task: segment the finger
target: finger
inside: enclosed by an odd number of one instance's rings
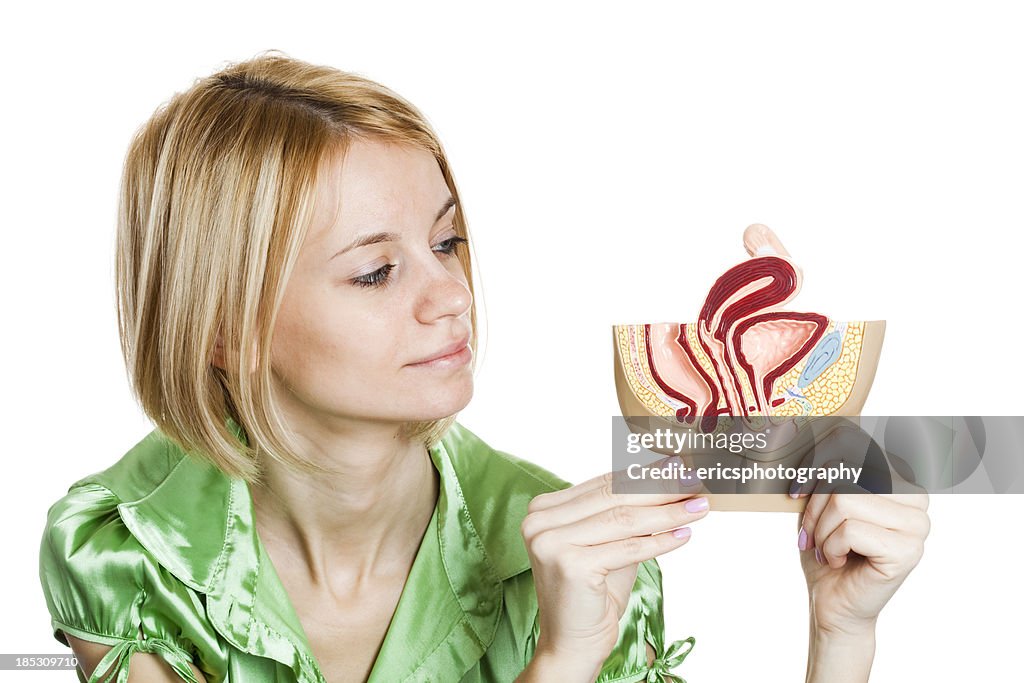
[[[821,554],[829,567],[838,569],[846,564],[849,553],[853,552],[867,558],[888,580],[897,579],[906,575],[918,562],[923,553],[923,541],[917,537],[909,536],[897,531],[876,526],[861,520],[846,520],[822,542]]]
[[[702,497],[656,506],[614,506],[569,524],[549,529],[543,532],[561,545],[594,546],[637,536],[645,536],[680,527],[702,518],[708,514],[708,500]]]
[[[692,535],[689,527],[682,528],[653,535],[632,537],[591,547],[586,550],[588,557],[592,557],[604,571],[610,572],[634,565],[670,551],[687,543]],[[674,535],[679,533],[681,537]]]
[[[820,494],[825,491],[818,486],[823,482],[828,484],[827,480],[818,478],[818,473],[826,473],[831,468],[838,468],[843,465],[848,468],[859,468],[857,472],[858,480],[850,482],[843,480],[831,482],[832,486],[844,483],[857,483],[865,474],[863,458],[859,457],[850,458],[845,454],[851,451],[849,445],[842,445],[858,437],[842,437],[842,428],[836,428],[820,444],[811,449],[801,462],[799,469],[809,472],[808,480],[801,484],[798,480],[793,482],[789,494],[791,498],[799,498],[809,494],[811,490],[817,489]],[[849,433],[850,428],[846,428],[845,433]]]
[[[815,531],[818,521],[829,502],[833,493],[844,492],[868,499],[880,499],[926,511],[928,506],[928,493],[914,494],[874,494],[861,487],[855,485],[829,486],[822,482],[816,482],[802,515],[798,519],[798,546],[803,538],[803,551],[815,548],[817,544]],[[924,535],[931,526],[926,514],[922,517],[917,515],[917,532],[923,526],[926,530]]]
[[[811,480],[812,487],[810,493],[810,497],[798,522],[798,544],[801,550],[809,550],[815,548],[815,539],[813,533],[818,519],[827,505],[834,491],[837,487],[836,483],[830,484],[822,480]],[[826,466],[838,464],[838,461],[830,461]]]
[[[825,539],[835,531],[844,521],[852,519],[869,523],[880,528],[890,529],[911,536],[924,538],[929,532],[930,522],[926,513],[918,508],[870,494],[863,489],[857,492],[851,488],[851,492],[835,493],[830,497],[823,511],[811,528],[805,525],[804,529],[809,537],[813,537],[815,545],[820,548]]]
[[[531,500],[527,509],[528,513],[543,511],[558,506],[563,505],[583,495],[604,489],[611,493],[617,477],[620,482],[625,475],[623,469],[604,473],[580,484],[567,488],[538,495]],[[681,480],[671,480],[657,479],[645,483],[645,488],[653,488],[658,493],[669,493],[673,491],[682,489],[688,482]],[[681,458],[673,456],[652,463],[652,467],[661,467],[671,462],[686,464]],[[693,477],[692,485],[701,481]],[[641,494],[647,496],[653,494]]]
[[[791,493],[792,497],[810,496],[802,514],[798,519],[798,529],[804,529],[807,544],[801,549],[806,550],[814,547],[811,533],[818,518],[824,509],[832,492],[837,487],[836,483],[830,484],[824,480],[810,479],[807,484],[808,489],[806,493],[802,492],[796,496]],[[825,467],[839,465],[841,460],[835,460],[825,463]]]
[[[839,423],[829,420],[815,425],[815,430],[828,430],[821,434],[814,434],[816,440],[813,446],[803,457],[801,466],[815,467],[832,460],[840,460],[857,467],[863,467],[878,444],[864,430],[843,420]]]
[[[789,253],[783,246],[781,242],[772,230],[763,224],[756,223],[748,226],[745,230],[743,236],[744,247],[750,256],[775,255],[790,257]]]
[[[800,466],[819,469],[839,462],[858,470],[857,479],[854,483],[863,487],[872,493],[905,496],[901,501],[927,509],[927,497],[915,497],[925,493],[923,488],[904,478],[887,459],[884,449],[866,432],[854,425],[842,424],[831,429],[805,456]],[[794,484],[789,494],[796,499],[814,486]]]
[[[830,481],[825,478],[809,477],[807,482],[797,487],[794,485],[790,490],[790,497],[796,499],[813,494],[811,493],[823,494],[832,492],[838,487],[851,483],[845,480],[840,480]],[[824,469],[834,465],[838,467],[838,462],[834,461],[823,466]]]
[[[831,431],[823,440],[804,456],[798,468],[811,471],[812,475],[807,482],[794,481],[790,489],[790,496],[796,499],[809,494],[818,480],[813,475],[833,466],[845,465],[856,470],[856,480],[851,482],[863,487],[872,493],[897,497],[903,502],[927,509],[928,502],[926,490],[901,476],[888,462],[884,453],[868,435],[853,427],[839,427]],[[877,457],[868,457],[874,447],[878,450]]]
[[[912,487],[920,491],[920,493],[882,494],[875,494],[877,496],[919,509],[926,512],[929,506],[929,496],[925,489],[918,486],[907,483],[903,487]]]
[[[909,482],[905,482],[900,486],[908,491],[903,493],[877,493],[860,486],[861,489],[870,494],[884,497],[891,500],[927,511],[929,503],[929,496],[925,489]],[[836,482],[830,487],[826,481],[812,478],[803,484],[795,483],[790,490],[790,497],[795,498],[805,497],[812,492],[822,493],[833,490],[836,485],[846,482]],[[830,460],[824,467],[838,466],[843,460]]]
[[[700,486],[682,487],[676,484],[651,481],[651,485],[665,493],[613,494],[613,485],[608,483],[566,500],[562,504],[532,511],[528,508],[528,513],[522,524],[522,529],[524,536],[568,525],[612,508],[622,506],[651,507],[673,503],[698,496],[702,490]],[[680,490],[672,490],[674,486]]]
[[[613,480],[614,472],[607,472],[582,483],[563,489],[537,495],[529,502],[527,512],[532,512],[544,510],[564,503],[586,492],[600,487],[606,484],[610,485]]]
[[[807,502],[803,512],[799,519],[799,531],[798,538],[803,544],[802,550],[809,550],[815,547],[814,543],[813,528],[831,496],[831,492],[823,493],[816,493],[812,492]],[[812,531],[807,531],[809,527]]]
[[[858,487],[867,494],[882,497],[902,504],[911,506],[922,510],[927,511],[929,503],[929,497],[927,493],[903,493],[899,494],[881,493],[875,493],[861,487]],[[795,494],[791,492],[790,497],[797,498],[808,496],[813,492],[818,493],[835,491],[835,483],[830,487],[824,482],[813,481],[805,485],[809,488],[805,491],[802,490]],[[820,489],[814,489],[819,483],[824,484]]]
[[[528,513],[521,523],[521,530],[524,537],[528,539],[532,536],[549,530],[567,527],[586,519],[603,515],[606,522],[615,522],[615,516],[626,520],[628,515],[639,515],[644,510],[663,508],[676,504],[678,509],[700,497],[707,506],[707,496],[699,496],[700,488],[696,488],[684,493],[658,494],[612,494],[610,487],[591,491],[561,505],[536,512]],[[652,533],[669,528],[670,524],[643,533]],[[691,503],[690,511],[699,511]]]

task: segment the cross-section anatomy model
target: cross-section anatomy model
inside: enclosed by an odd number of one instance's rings
[[[764,225],[753,224],[744,232],[744,244],[750,258],[727,270],[711,287],[695,322],[614,325],[616,389],[623,415],[670,417],[705,432],[713,432],[719,415],[739,417],[772,416],[788,417],[859,414],[875,374],[886,322],[882,321],[838,321],[816,312],[800,312],[782,309],[800,291],[803,275],[773,232]]]

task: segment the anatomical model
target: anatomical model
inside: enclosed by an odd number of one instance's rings
[[[714,282],[695,322],[613,325],[616,388],[622,416],[648,418],[707,433],[729,428],[733,418],[741,420],[745,429],[779,422],[779,418],[790,418],[790,437],[773,453],[762,453],[759,462],[798,465],[799,454],[793,452],[793,425],[813,416],[858,416],[874,378],[885,327],[885,321],[836,321],[818,313],[783,310],[782,306],[794,298],[802,286],[802,273],[774,233],[764,225],[753,224],[744,231],[743,242],[750,258],[731,268]],[[749,494],[710,494],[712,509],[801,510],[807,497],[795,501],[783,494]]]

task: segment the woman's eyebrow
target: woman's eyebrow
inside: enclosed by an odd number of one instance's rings
[[[353,242],[333,255],[329,260],[341,255],[356,248],[388,241],[399,241],[401,236],[393,232],[378,232],[358,236]],[[441,208],[437,213],[433,222],[436,224],[456,203],[453,197],[450,195]]]
[[[455,205],[455,199],[451,196],[449,196],[446,201],[438,212],[433,223],[437,223],[448,211],[451,207]]]

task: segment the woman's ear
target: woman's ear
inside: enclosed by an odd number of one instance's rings
[[[212,360],[212,364],[219,369],[226,371],[225,365],[226,365],[222,339],[219,333],[218,334]],[[257,368],[258,354],[255,342],[253,344],[252,364],[250,370],[250,374],[255,373]]]

